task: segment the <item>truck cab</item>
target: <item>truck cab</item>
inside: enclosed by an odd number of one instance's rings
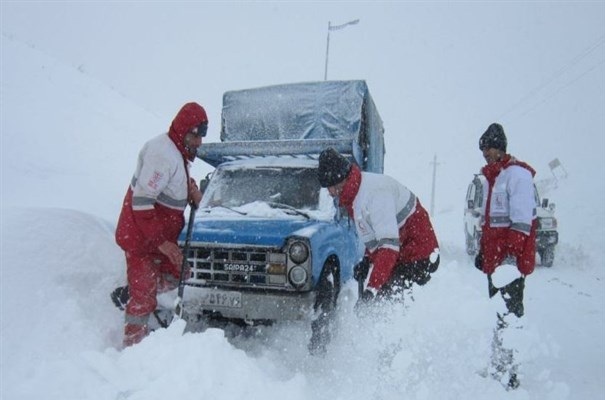
[[[382,173],[384,150],[382,122],[364,81],[329,81],[281,85],[227,92],[223,98],[221,142],[202,144],[197,156],[214,167],[195,218],[187,259],[191,268],[183,293],[183,308],[189,321],[221,319],[247,324],[289,320],[309,320],[312,330],[310,351],[323,351],[329,339],[329,328],[342,284],[352,277],[353,266],[362,259],[364,248],[356,233],[354,223],[320,185],[317,176],[319,154],[327,147],[333,147],[366,171]],[[181,235],[181,246],[186,238],[184,231]]]

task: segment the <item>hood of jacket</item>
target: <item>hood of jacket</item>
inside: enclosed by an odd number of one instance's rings
[[[191,153],[186,147],[184,141],[186,134],[199,125],[204,122],[208,123],[207,115],[203,107],[193,101],[184,105],[179,111],[172,122],[169,130],[168,135],[186,160],[194,161],[196,155]]]

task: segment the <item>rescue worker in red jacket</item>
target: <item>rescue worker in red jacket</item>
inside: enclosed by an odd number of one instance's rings
[[[535,264],[535,248],[537,224],[536,204],[533,180],[536,171],[526,163],[518,160],[506,153],[507,140],[501,124],[493,123],[487,129],[479,140],[479,147],[487,163],[481,170],[488,183],[484,191],[484,219],[479,253],[474,264],[488,276],[488,290],[490,299],[500,293],[505,306],[497,315],[498,319],[492,344],[491,375],[508,389],[514,389],[519,386],[518,367],[514,359],[515,349],[506,344],[511,338],[504,340],[512,334],[520,334],[519,318],[524,314],[523,298],[525,285],[525,277],[533,272]],[[511,324],[515,325],[513,329],[507,329]],[[516,263],[516,269],[511,265]]]
[[[492,123],[480,138],[479,147],[487,163],[481,170],[488,182],[484,198],[486,198],[479,254],[476,258],[476,266],[491,278],[496,269],[510,257],[515,260],[520,276],[508,289],[516,288],[511,294],[502,293],[509,311],[520,317],[524,314],[523,293],[525,277],[534,271],[535,263],[535,248],[537,224],[536,202],[533,181],[535,170],[526,163],[518,160],[506,153],[507,140],[501,124]],[[490,294],[496,294],[490,278]]]
[[[411,288],[412,284],[424,285],[430,279],[430,275],[437,270],[440,258],[437,239],[428,214],[415,194],[392,178],[386,175],[365,172],[331,147],[321,153],[319,159],[318,176],[321,186],[327,188],[331,196],[337,198],[341,207],[345,207],[349,215],[354,221],[358,235],[366,248],[366,257],[356,268],[356,278],[367,280],[360,298],[361,304],[375,298],[395,298],[400,296],[404,289]],[[368,269],[367,278],[365,272],[359,273],[359,269]]]
[[[183,256],[177,244],[177,239],[184,225],[184,210],[189,203],[197,207],[201,199],[202,195],[194,180],[189,175],[189,168],[207,131],[208,121],[204,108],[193,101],[184,105],[173,120],[168,132],[155,137],[145,144],[139,154],[135,171],[125,196],[116,231],[116,242],[125,251],[127,268],[128,292],[129,297],[125,309],[125,326],[123,343],[125,347],[138,343],[148,334],[148,320],[151,313],[155,311],[157,305],[156,294],[173,289],[178,285]]]

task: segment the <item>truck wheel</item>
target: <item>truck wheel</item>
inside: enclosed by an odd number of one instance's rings
[[[548,246],[540,252],[541,264],[542,266],[546,267],[550,267],[553,265],[555,252],[554,246]]]
[[[326,346],[329,342],[331,338],[330,331],[330,326],[334,313],[340,289],[340,267],[337,258],[333,256],[326,261],[316,288],[316,298],[314,306],[314,310],[317,316],[312,322],[311,326],[312,330],[312,335],[308,348],[311,354],[324,354],[326,350]]]

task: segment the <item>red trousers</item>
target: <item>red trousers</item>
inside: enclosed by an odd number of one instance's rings
[[[148,333],[147,323],[150,315],[157,307],[157,294],[175,289],[178,285],[180,267],[171,264],[163,254],[134,254],[126,251],[127,275],[130,296],[125,311],[125,326],[124,347],[139,343]]]

